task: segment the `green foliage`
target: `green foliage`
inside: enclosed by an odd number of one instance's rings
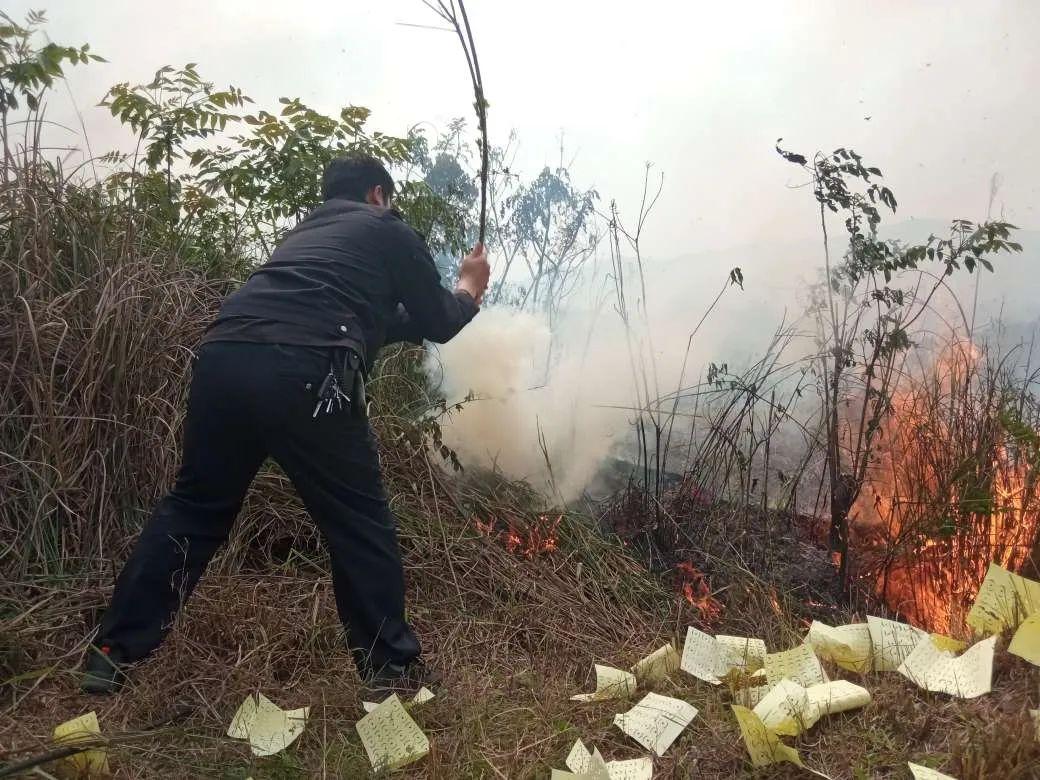
[[[411,139],[385,135],[381,133],[365,134],[364,126],[370,115],[369,109],[355,106],[343,108],[338,117],[325,116],[295,99],[281,98],[282,109],[279,116],[263,110],[242,120],[250,129],[249,134],[232,136],[233,146],[223,145],[214,150],[200,148],[191,155],[191,163],[198,168],[199,180],[212,191],[221,191],[233,203],[253,210],[256,219],[274,226],[284,219],[299,220],[307,211],[321,202],[321,174],[327,164],[337,157],[350,152],[370,154],[392,167],[408,160]]]
[[[181,69],[161,68],[150,83],[132,86],[123,82],[110,90],[103,105],[139,135],[145,153],[140,160],[121,156],[110,161],[125,166],[105,180],[111,196],[161,217],[161,223],[150,227],[156,245],[179,244],[186,262],[214,273],[244,273],[251,262],[266,259],[287,231],[322,201],[321,182],[324,169],[335,158],[348,153],[371,154],[393,170],[413,163],[421,135],[401,137],[366,130],[370,109],[347,105],[336,116],[324,115],[295,98],[281,98],[278,114],[265,110],[243,115],[236,112],[253,101],[235,86],[216,92],[191,63]],[[395,205],[410,218],[414,210],[417,226],[435,228],[430,240],[435,249],[461,247],[461,220],[454,206],[405,173]]]
[[[71,65],[86,64],[92,61],[104,61],[100,56],[91,53],[87,44],[77,47],[64,46],[52,43],[37,48],[32,40],[46,20],[44,13],[39,11],[30,11],[24,25],[18,24],[7,14],[0,10],[0,114],[6,116],[10,110],[17,110],[20,106],[19,99],[23,99],[30,110],[38,110],[40,93],[53,85],[55,79],[63,77],[65,62]]]
[[[879,240],[876,232],[882,220],[879,203],[894,213],[898,205],[891,190],[874,180],[882,177],[881,169],[864,165],[862,157],[854,151],[840,148],[829,154],[817,154],[811,164],[803,155],[784,150],[777,145],[776,149],[781,156],[810,173],[813,184],[813,193],[822,210],[843,215],[849,247],[842,263],[832,271],[829,282],[834,292],[849,297],[855,296],[860,283],[869,280],[867,295],[870,301],[890,309],[902,307],[913,299],[909,291],[888,286],[899,272],[918,270],[925,262],[937,262],[943,266],[942,275],[948,276],[963,267],[971,274],[979,265],[992,273],[993,265],[986,256],[1001,252],[1021,251],[1021,245],[1009,240],[1012,224],[997,221],[978,224],[960,219],[953,221],[948,239],[941,239],[933,235],[923,244],[904,247],[895,242]]]
[[[214,91],[213,85],[201,78],[194,63],[177,70],[169,65],[159,69],[150,83],[131,86],[127,83],[117,84],[110,89],[101,105],[109,108],[113,115],[139,133],[144,145],[146,167],[153,170],[164,164],[169,169],[173,161],[182,158],[184,144],[190,140],[203,139],[225,129],[228,123],[240,118],[227,109],[240,107],[251,101],[241,90],[232,86],[222,91]]]

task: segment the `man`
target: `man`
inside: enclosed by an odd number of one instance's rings
[[[414,690],[429,679],[420,659],[420,645],[404,617],[404,582],[394,522],[381,479],[377,449],[366,418],[364,380],[382,344],[396,340],[446,342],[476,315],[491,273],[482,245],[463,259],[455,292],[445,289],[426,244],[390,206],[395,185],[384,167],[373,157],[353,156],[334,160],[322,179],[325,201],[291,231],[269,260],[226,300],[204,337],[195,359],[184,428],[182,463],[173,489],[156,507],[121,574],[87,659],[82,687],[87,692],[109,693],[125,681],[123,666],[146,657],[158,646],[216,550],[227,538],[251,481],[267,456],[276,460],[291,479],[329,548],[336,603],[360,674],[373,691]]]

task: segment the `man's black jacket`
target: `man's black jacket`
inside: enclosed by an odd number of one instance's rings
[[[426,243],[394,210],[341,199],[332,199],[316,208],[290,232],[266,264],[253,273],[242,287],[227,297],[202,341],[244,341],[277,343],[324,347],[349,347],[358,351],[369,368],[382,345],[396,340],[447,342],[476,315],[478,308],[470,294],[445,290]]]

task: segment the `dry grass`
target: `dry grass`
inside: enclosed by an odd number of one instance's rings
[[[135,670],[132,689],[110,699],[86,699],[77,692],[75,674],[86,616],[103,603],[105,591],[64,584],[25,583],[21,589],[22,602],[41,606],[5,632],[29,657],[7,660],[28,676],[5,686],[0,744],[15,750],[6,757],[43,750],[53,724],[95,707],[107,735],[134,733],[152,724],[168,724],[146,738],[109,748],[116,777],[227,778],[366,777],[370,769],[352,725],[362,714],[350,657],[342,645],[327,577],[300,566],[284,566],[261,575],[228,573],[207,578],[159,654]],[[544,778],[561,763],[575,737],[600,747],[608,758],[630,758],[641,751],[610,724],[614,713],[628,706],[614,701],[582,706],[567,697],[590,686],[589,668],[596,661],[626,666],[665,640],[669,633],[660,617],[622,606],[617,622],[604,622],[608,609],[593,604],[587,614],[572,608],[549,609],[538,593],[556,587],[575,598],[586,587],[563,555],[560,561],[513,561],[505,578],[527,583],[494,598],[457,600],[449,589],[433,599],[424,568],[410,569],[412,614],[433,662],[447,676],[438,698],[414,712],[434,746],[429,757],[400,775],[419,778]],[[862,710],[825,719],[797,743],[807,764],[835,778],[906,777],[905,761],[933,764],[960,778],[1036,778],[1040,752],[1026,713],[1037,702],[1038,670],[1011,656],[999,654],[992,694],[967,702],[921,692],[897,675],[850,676],[872,690],[874,702]],[[701,713],[655,768],[655,777],[796,777],[799,771],[785,766],[752,772],[727,704],[728,694],[680,673],[659,690],[692,702]],[[312,705],[312,717],[302,739],[283,754],[265,759],[252,758],[245,745],[222,736],[232,713],[246,694],[259,689],[284,706]],[[730,610],[736,622],[722,621],[718,631],[747,630],[748,614]],[[434,558],[413,539],[409,545],[409,561]],[[489,541],[477,557],[499,557]],[[455,563],[474,565],[464,554]]]
[[[134,670],[132,688],[112,700],[87,700],[77,693],[75,669],[135,531],[174,470],[189,351],[224,286],[178,264],[175,254],[149,248],[147,218],[39,171],[25,169],[2,191],[0,275],[0,749],[4,762],[45,750],[53,725],[96,706],[105,734],[127,736],[109,747],[117,777],[228,778],[364,777],[369,767],[352,726],[361,713],[355,675],[340,636],[321,546],[287,480],[274,468],[260,475],[229,543],[157,655]],[[545,778],[578,736],[616,758],[640,752],[611,723],[616,704],[578,705],[566,697],[589,686],[594,661],[626,667],[695,621],[697,613],[633,554],[647,550],[635,535],[627,548],[585,516],[564,514],[555,551],[529,557],[479,533],[475,522],[506,517],[523,529],[549,509],[526,488],[481,474],[450,480],[432,463],[415,356],[399,352],[386,362],[373,388],[392,502],[401,522],[411,613],[433,664],[447,675],[440,697],[415,712],[434,745],[430,757],[400,775],[421,778]],[[906,759],[933,762],[962,779],[1038,777],[1040,750],[1029,732],[1025,711],[1038,703],[1038,670],[1002,654],[992,695],[968,703],[922,694],[894,674],[867,680],[877,699],[865,710],[825,720],[798,743],[809,764],[835,777],[905,777]],[[743,554],[733,540],[745,530],[697,536],[691,518],[670,517],[652,544],[675,547],[668,534],[681,532],[682,551],[726,586],[716,594],[725,607],[717,631],[762,636],[774,650],[792,645],[804,631],[807,595],[796,587],[799,557],[787,561],[779,579],[769,570],[778,555]],[[679,674],[664,690],[693,702],[702,713],[655,767],[657,778],[798,775],[791,767],[752,772],[723,692]],[[222,735],[240,700],[258,689],[285,706],[312,705],[312,719],[300,741],[281,755],[255,760],[245,746]],[[781,531],[767,537],[771,549],[781,551],[792,541]],[[697,516],[717,532],[734,518]]]

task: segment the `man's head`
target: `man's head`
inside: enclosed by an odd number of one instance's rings
[[[322,185],[324,200],[338,198],[389,207],[394,191],[393,180],[381,162],[372,156],[357,154],[340,157],[334,160],[328,165],[324,173]]]

